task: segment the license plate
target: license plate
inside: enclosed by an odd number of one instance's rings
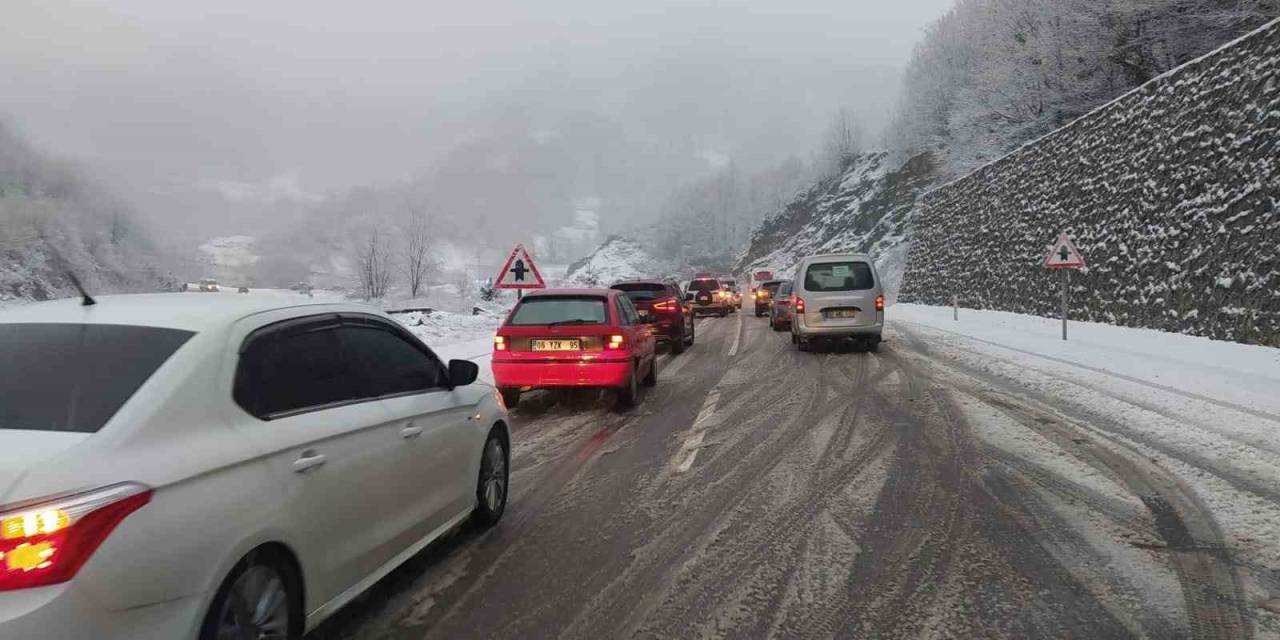
[[[837,310],[828,311],[826,314],[828,318],[837,319],[846,319],[855,317],[857,311],[850,309],[839,309]]]
[[[568,339],[546,340],[535,339],[531,341],[531,351],[576,351],[581,349],[581,344],[579,339]]]

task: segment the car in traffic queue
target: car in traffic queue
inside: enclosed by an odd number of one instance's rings
[[[742,295],[735,280],[731,278],[721,278],[720,281],[725,290],[729,292],[730,298],[731,312],[735,313],[742,307]]]
[[[753,294],[755,317],[761,317],[768,314],[770,309],[771,304],[774,299],[779,286],[783,282],[780,280],[770,280],[762,283],[755,290]]]
[[[618,408],[630,407],[637,401],[640,385],[655,386],[657,381],[656,339],[652,328],[643,322],[630,298],[622,291],[614,289],[543,289],[528,293],[514,307],[494,337],[492,368],[495,383],[508,407],[516,407],[523,392],[539,389],[580,388],[603,388],[616,390]]]
[[[793,342],[800,351],[809,351],[817,341],[852,339],[867,350],[876,351],[882,339],[885,300],[880,279],[871,258],[862,254],[824,254],[804,258],[797,266],[792,281],[793,292],[791,333]]]
[[[633,303],[641,321],[651,326],[659,343],[668,345],[673,354],[679,355],[695,342],[695,320],[692,307],[683,294],[679,284],[670,281],[654,280],[631,280],[616,283],[609,288],[623,292]]]
[[[492,387],[474,383],[478,369],[471,361],[441,362],[427,346],[377,309],[351,304],[307,304],[304,298],[268,296],[207,297],[143,294],[38,303],[0,312],[0,639],[119,640],[299,638],[431,542],[468,520],[489,527],[504,514],[508,492],[510,438],[505,410]]]
[[[788,280],[778,281],[776,292],[771,298],[768,311],[770,328],[776,331],[781,331],[785,329],[789,329],[792,321],[792,283]]]
[[[718,279],[708,276],[700,276],[691,281],[686,290],[686,300],[693,303],[694,315],[717,315],[723,318],[730,313],[731,297],[729,293],[725,291]]]

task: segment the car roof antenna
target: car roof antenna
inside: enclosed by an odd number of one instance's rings
[[[69,268],[66,272],[67,276],[78,291],[82,298],[82,306],[91,306],[97,304],[95,299],[89,294],[75,274]]]

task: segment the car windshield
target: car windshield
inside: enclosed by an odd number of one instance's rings
[[[539,296],[525,299],[517,305],[508,322],[509,325],[596,324],[606,324],[607,316],[606,298],[590,296]]]
[[[804,290],[819,292],[836,292],[872,289],[874,285],[871,268],[868,263],[860,261],[842,261],[811,264],[806,270]]]
[[[698,292],[715,291],[721,289],[720,283],[714,279],[699,279],[691,282],[688,288],[689,291]]]
[[[634,301],[647,301],[667,296],[665,285],[655,283],[620,283],[612,286],[613,289],[623,291],[627,297]]]
[[[66,431],[88,433],[97,432],[158,368],[192,336],[191,332],[165,328],[98,324],[51,324],[17,323],[0,325],[0,430]]]

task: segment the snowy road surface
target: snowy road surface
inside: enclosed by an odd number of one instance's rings
[[[530,394],[514,414],[513,499],[503,523],[488,533],[461,532],[421,553],[308,638],[865,638],[957,637],[964,638],[1280,638],[1280,364],[1275,351],[1111,327],[1075,326],[1076,343],[1059,344],[1052,321],[966,311],[955,324],[948,310],[903,306],[893,308],[881,353],[798,353],[786,337],[748,314],[699,321],[696,348],[661,361],[660,383],[628,414],[612,413],[605,399],[590,393]],[[469,344],[441,351],[468,357]]]

